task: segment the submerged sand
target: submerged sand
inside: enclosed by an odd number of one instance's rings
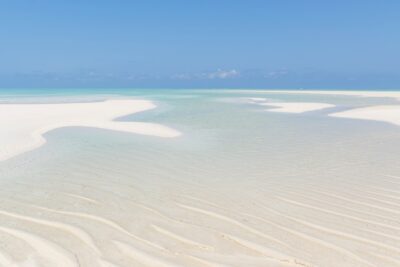
[[[212,154],[203,155],[200,151],[206,148],[169,150],[157,145],[137,147],[104,153],[104,146],[88,146],[94,151],[63,162],[38,161],[41,166],[29,165],[29,169],[20,171],[20,180],[2,181],[8,170],[1,169],[0,222],[0,266],[11,267],[286,267],[400,267],[400,178],[399,169],[381,167],[373,148],[387,151],[390,147],[379,147],[387,139],[381,138],[360,140],[334,136],[314,143],[297,133],[292,125],[294,133],[286,139],[269,141],[267,151],[259,161],[248,161],[243,155],[254,155],[265,140],[252,147],[266,132],[255,132],[246,150],[240,150],[243,140],[238,139]],[[94,127],[162,137],[174,137],[181,134],[175,130],[159,124],[114,121],[118,117],[155,108],[153,102],[138,100],[111,100],[105,102],[80,104],[0,105],[0,122],[11,131],[2,131],[1,146],[11,144],[9,150],[19,154],[44,143],[43,134],[53,129],[70,126]],[[301,113],[327,107],[319,103],[296,103],[295,107],[279,104],[287,112]],[[227,125],[237,131],[246,124],[239,113],[228,113],[233,117],[238,116],[238,120],[232,120]],[[367,110],[362,110],[359,116],[355,110],[349,110],[351,117],[362,118]],[[385,161],[396,161],[396,147]],[[390,113],[386,109],[383,114],[368,114],[368,118],[386,116]],[[253,98],[256,103],[265,103],[265,98]],[[220,131],[227,139],[233,131]],[[311,146],[298,147],[298,143],[305,142]],[[362,151],[354,158],[352,149]],[[17,161],[11,166],[21,168],[21,163]],[[269,132],[280,126],[272,123]],[[314,129],[308,124],[307,129],[321,130],[317,124]],[[144,149],[134,156],[136,148]],[[3,152],[7,158],[14,154]],[[13,118],[21,123],[14,125]],[[277,138],[286,134],[280,131]],[[366,149],[370,143],[376,146]],[[23,143],[18,151],[18,142]]]
[[[400,92],[390,91],[331,91],[309,90],[254,90],[253,92],[284,94],[327,95],[337,95],[361,97],[392,98],[399,101],[399,105],[377,105],[351,109],[340,112],[331,113],[329,116],[334,117],[352,119],[372,120],[385,122],[397,125],[400,125],[400,96]],[[325,103],[316,103],[294,102],[281,103],[267,102],[267,99],[254,97],[252,98],[248,98],[251,103],[268,106],[275,106],[276,108],[268,111],[295,113],[300,113],[334,107],[334,105]],[[244,93],[248,93],[248,91],[241,91]]]
[[[269,101],[265,98],[260,98],[250,97],[252,98],[247,98],[248,102],[251,103],[263,106],[269,107],[268,111],[274,112],[293,113],[301,113],[322,110],[322,109],[331,108],[335,106],[336,105],[326,103],[304,102],[271,102]]]
[[[399,105],[383,105],[352,109],[350,110],[330,114],[329,116],[342,118],[357,119],[372,120],[381,121],[389,123],[400,126],[400,102]]]
[[[43,145],[47,140],[42,136],[48,132],[55,129],[65,127],[91,127],[161,137],[167,138],[179,136],[179,132],[163,125],[152,123],[114,121],[116,118],[127,115],[152,109],[156,107],[151,101],[143,100],[109,100],[104,102],[84,103],[52,104],[0,104],[0,161],[5,160]]]

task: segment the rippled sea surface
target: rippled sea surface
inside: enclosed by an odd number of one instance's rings
[[[156,109],[123,117],[119,120],[154,122],[179,130],[183,135],[175,139],[153,137],[89,128],[61,128],[46,134],[47,143],[40,148],[0,163],[0,266],[102,266],[141,266],[156,267],[191,266],[232,267],[265,266],[377,266],[400,266],[400,127],[380,122],[334,118],[327,114],[357,107],[395,103],[394,99],[323,95],[306,95],[225,90],[121,90],[65,90],[61,91],[39,90],[0,91],[0,103],[53,103],[98,101],[117,98],[149,99],[158,105]],[[336,104],[333,108],[298,114],[272,112],[265,106],[254,105],[245,100],[250,97],[262,97],[274,102],[318,102]]]

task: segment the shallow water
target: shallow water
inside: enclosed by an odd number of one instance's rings
[[[143,98],[155,101],[157,109],[119,119],[162,123],[180,131],[184,136],[174,139],[166,139],[86,128],[63,128],[46,134],[47,144],[41,148],[0,163],[0,264],[12,262],[32,266],[296,266],[400,266],[400,169],[399,165],[400,127],[378,122],[327,117],[330,112],[371,105],[396,103],[394,99],[319,95],[295,95],[252,92],[185,90],[102,90],[97,94],[93,89],[77,93],[73,89],[51,94],[44,91],[0,92],[2,103],[26,103],[96,101],[108,98]],[[267,108],[243,102],[245,97],[264,97],[277,102],[321,102],[335,104],[336,108],[298,114],[268,112]]]

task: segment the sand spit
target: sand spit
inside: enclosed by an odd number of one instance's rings
[[[329,114],[329,116],[341,118],[355,119],[372,120],[385,122],[397,125],[400,125],[400,103],[397,105],[383,105],[371,106],[363,108],[357,108],[335,113]],[[311,94],[338,95],[368,97],[393,98],[400,101],[400,92],[388,91],[380,91],[382,92],[374,91],[281,91],[284,93]],[[275,91],[266,91],[269,92],[277,92]]]
[[[397,125],[400,125],[400,103],[397,105],[379,105],[352,109],[340,112],[329,114],[329,116],[334,117],[352,119],[372,120],[385,122]],[[309,94],[332,95],[340,95],[362,97],[392,98],[400,101],[400,92],[390,91],[341,91],[301,90],[258,90],[254,92],[273,93],[296,94]],[[310,111],[306,109],[308,108],[312,110],[320,109],[317,104],[321,104],[320,108],[324,108],[322,103],[271,103],[267,106],[274,105],[279,109],[273,109],[269,111],[286,112],[297,112],[295,113]],[[247,98],[250,102],[262,105],[267,105],[265,98],[259,98]],[[314,106],[317,109],[313,109]]]
[[[383,105],[381,106],[374,106],[362,108],[353,109],[341,112],[333,113],[328,116],[343,118],[357,119],[372,120],[381,121],[397,125],[400,125],[400,105]]]
[[[322,109],[334,107],[336,105],[324,103],[295,102],[269,102],[267,98],[251,97],[246,100],[250,103],[268,107],[271,107],[267,110],[273,112],[296,113],[301,113],[320,110]]]
[[[267,111],[278,112],[297,113],[301,113],[320,110],[322,109],[334,107],[334,105],[325,103],[303,103],[299,102],[293,103],[288,102],[286,103],[264,103],[260,105],[266,106],[270,106],[275,107]]]
[[[336,95],[356,96],[365,97],[374,97],[391,98],[395,98],[400,100],[400,92],[398,91],[354,91],[334,90],[330,91],[316,90],[251,90],[251,92],[267,93],[286,94],[307,94]],[[241,90],[243,91],[237,90],[239,91],[233,91],[236,92],[249,93],[249,90]]]
[[[119,117],[139,112],[152,109],[156,107],[151,101],[143,100],[109,100],[104,102],[86,103],[48,104],[4,104],[0,105],[0,161],[5,160],[43,145],[46,141],[43,135],[48,132],[55,129],[65,127],[91,127],[154,136],[167,138],[176,137],[180,135],[178,131],[162,125],[153,123],[135,122],[122,122],[113,120]]]

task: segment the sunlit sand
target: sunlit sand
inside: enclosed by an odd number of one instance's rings
[[[92,127],[125,132],[162,137],[176,137],[180,135],[178,131],[162,125],[152,123],[136,122],[129,122],[113,121],[118,117],[148,110],[156,107],[152,102],[144,100],[110,100],[105,102],[87,103],[49,104],[0,104],[0,161],[9,158],[38,147],[44,144],[46,140],[43,135],[48,132],[55,129],[65,127]]]
[[[399,108],[394,104],[386,104],[385,99],[378,105],[359,102],[353,106],[351,95],[360,100],[359,92],[349,92],[346,106],[336,102],[329,96],[320,101],[306,96],[300,99],[253,91],[199,95],[194,91],[189,91],[192,101],[182,97],[156,98],[171,107],[140,118],[141,122],[122,121],[124,115],[133,114],[130,120],[135,120],[135,113],[158,109],[152,101],[124,99],[87,103],[55,104],[0,104],[0,151],[1,155],[0,170],[0,266],[11,267],[265,267],[397,267],[400,262],[400,171],[396,157],[400,143],[398,122]],[[93,130],[93,128],[126,132],[130,134]],[[389,123],[375,124],[370,119]],[[220,101],[233,98],[237,101]],[[152,124],[153,114],[157,122]],[[172,126],[179,125],[179,131]]]

